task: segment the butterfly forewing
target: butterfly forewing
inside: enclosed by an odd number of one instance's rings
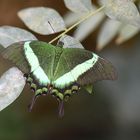
[[[53,76],[53,71],[54,67],[55,57],[56,53],[55,48],[53,45],[45,43],[45,42],[38,41],[34,41],[30,43],[30,47],[31,47],[34,53],[37,57],[40,65],[43,70],[49,78],[51,80]]]
[[[23,52],[23,46],[25,42],[17,42],[19,43],[15,43],[6,48],[3,48],[1,52],[2,56],[6,59],[10,60],[17,65],[17,66],[21,71],[25,73],[29,73],[29,71],[30,69],[28,64],[25,58],[25,56]]]

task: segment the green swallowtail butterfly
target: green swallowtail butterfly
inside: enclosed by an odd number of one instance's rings
[[[30,87],[35,93],[32,101],[30,107],[30,111],[34,104],[37,97],[41,95],[45,95],[50,94],[58,98],[59,102],[59,115],[63,115],[64,111],[63,106],[63,102],[68,100],[71,95],[78,92],[81,87],[86,87],[93,84],[95,82],[101,80],[112,80],[116,79],[116,73],[114,68],[111,63],[92,52],[83,49],[77,48],[64,48],[61,46],[54,46],[45,42],[39,41],[28,41],[22,42],[15,43],[4,49],[3,49],[1,53],[3,57],[14,62],[19,69],[23,72],[26,79],[27,83],[30,83]]]

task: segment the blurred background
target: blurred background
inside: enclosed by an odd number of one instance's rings
[[[115,45],[113,40],[106,48],[101,51],[96,53],[111,61],[116,68],[118,72],[118,81],[107,81],[99,82],[94,85],[94,95],[90,95],[83,91],[82,91],[77,95],[72,96],[69,102],[65,104],[65,113],[64,117],[60,119],[57,114],[57,107],[58,105],[56,101],[50,97],[40,97],[36,104],[31,113],[28,112],[27,107],[31,99],[32,95],[28,86],[25,87],[23,92],[19,98],[12,104],[4,110],[0,112],[0,140],[60,140],[69,140],[73,139],[80,140],[140,140],[140,34],[139,34],[122,45]],[[18,18],[17,13],[20,10],[24,8],[36,6],[42,6],[51,7],[55,9],[63,16],[67,11],[62,0],[0,0],[0,26],[5,25],[16,26],[28,30],[20,19]],[[82,42],[86,49],[90,50],[95,51],[96,41],[96,37],[98,32],[98,28],[96,32],[92,33]],[[10,63],[6,63],[0,56],[0,73],[2,76],[2,73],[12,66]],[[49,41],[57,35],[46,36],[42,36],[32,32],[34,34],[41,40],[45,41]],[[72,35],[72,32],[68,33]]]

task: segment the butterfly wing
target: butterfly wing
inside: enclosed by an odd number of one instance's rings
[[[23,51],[23,47],[25,42],[17,42],[19,43],[15,43],[6,48],[1,49],[1,54],[4,58],[9,60],[16,64],[17,66],[22,72],[27,73],[28,73],[30,69],[29,68],[28,64],[25,58]]]
[[[91,68],[78,77],[77,82],[78,83],[81,85],[86,85],[91,84],[97,81],[104,80],[115,80],[117,78],[117,74],[115,69],[113,65],[108,61],[107,60],[100,57],[98,57],[98,59],[96,63],[91,67],[93,68]]]
[[[23,72],[26,73],[30,73],[31,71],[31,60],[34,64],[35,63],[35,59],[32,59],[30,56],[30,60],[28,59],[25,53],[25,45],[28,45],[29,47],[32,51],[27,54],[31,55],[33,54],[38,60],[40,65],[44,71],[44,72],[50,76],[51,76],[51,69],[53,65],[53,61],[55,54],[54,46],[51,45],[41,41],[28,41],[24,42],[21,42],[15,43],[6,48],[3,49],[1,53],[4,58],[10,60],[14,63],[15,63],[18,68]]]
[[[51,80],[53,76],[54,62],[56,52],[55,51],[55,46],[54,46],[50,44],[45,43],[47,42],[37,41],[32,41],[30,44],[30,46],[37,58],[39,62],[40,67],[41,67],[46,74],[50,80]]]
[[[59,87],[64,87],[67,85],[68,85],[73,82],[77,82],[79,84],[83,86],[85,85],[92,84],[97,81],[102,80],[112,80],[116,79],[116,73],[115,69],[112,64],[108,61],[89,51],[83,49],[73,48],[65,48],[63,52],[59,61],[59,62],[55,76],[56,77],[55,84]]]

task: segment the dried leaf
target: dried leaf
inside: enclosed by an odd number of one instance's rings
[[[37,39],[34,35],[27,31],[16,27],[8,26],[1,26],[0,29],[0,43],[5,47],[6,47],[16,42],[30,40],[37,40]]]
[[[19,96],[23,89],[25,85],[25,80],[21,71],[20,71],[16,68],[14,67],[10,69],[4,73],[0,79],[0,111],[7,107],[10,104],[14,101],[15,101],[18,96]]]
[[[65,24],[62,18],[59,13],[54,10],[54,9],[43,7],[34,7],[32,8],[27,8],[22,10],[18,12],[18,15],[23,22],[24,22],[27,27],[36,32],[43,35],[54,34],[54,33],[62,31],[66,29],[65,26]]]
[[[107,21],[106,19],[106,21],[100,30],[99,35],[97,39],[97,50],[100,50],[104,48],[115,36],[115,34],[116,36],[118,32],[120,27],[121,27],[121,23],[120,22],[108,19]]]
[[[85,12],[83,13],[87,12],[90,12],[92,9],[92,4],[91,0],[64,0],[64,2],[67,8],[74,12],[78,13]]]
[[[80,42],[74,38],[70,36],[66,35],[65,35],[61,37],[58,42],[57,45],[63,46],[65,48],[80,48],[84,49],[84,48]]]
[[[129,24],[136,25],[134,26],[140,27],[140,15],[138,11],[136,6],[135,5],[132,1],[133,0],[105,0],[107,1],[103,0],[102,4],[103,3],[105,3],[105,13],[112,19],[118,20],[124,23]]]
[[[104,16],[104,13],[100,12],[101,13],[98,13],[90,18],[88,19],[84,22],[79,25],[77,29],[74,33],[74,37],[79,40],[82,41],[91,33],[96,29],[104,18],[105,14]],[[93,6],[94,10],[98,9],[94,6],[94,8]]]
[[[139,28],[131,25],[127,25],[125,26],[120,30],[118,38],[116,39],[116,43],[119,44],[120,44],[128,40],[134,36],[140,31]]]

